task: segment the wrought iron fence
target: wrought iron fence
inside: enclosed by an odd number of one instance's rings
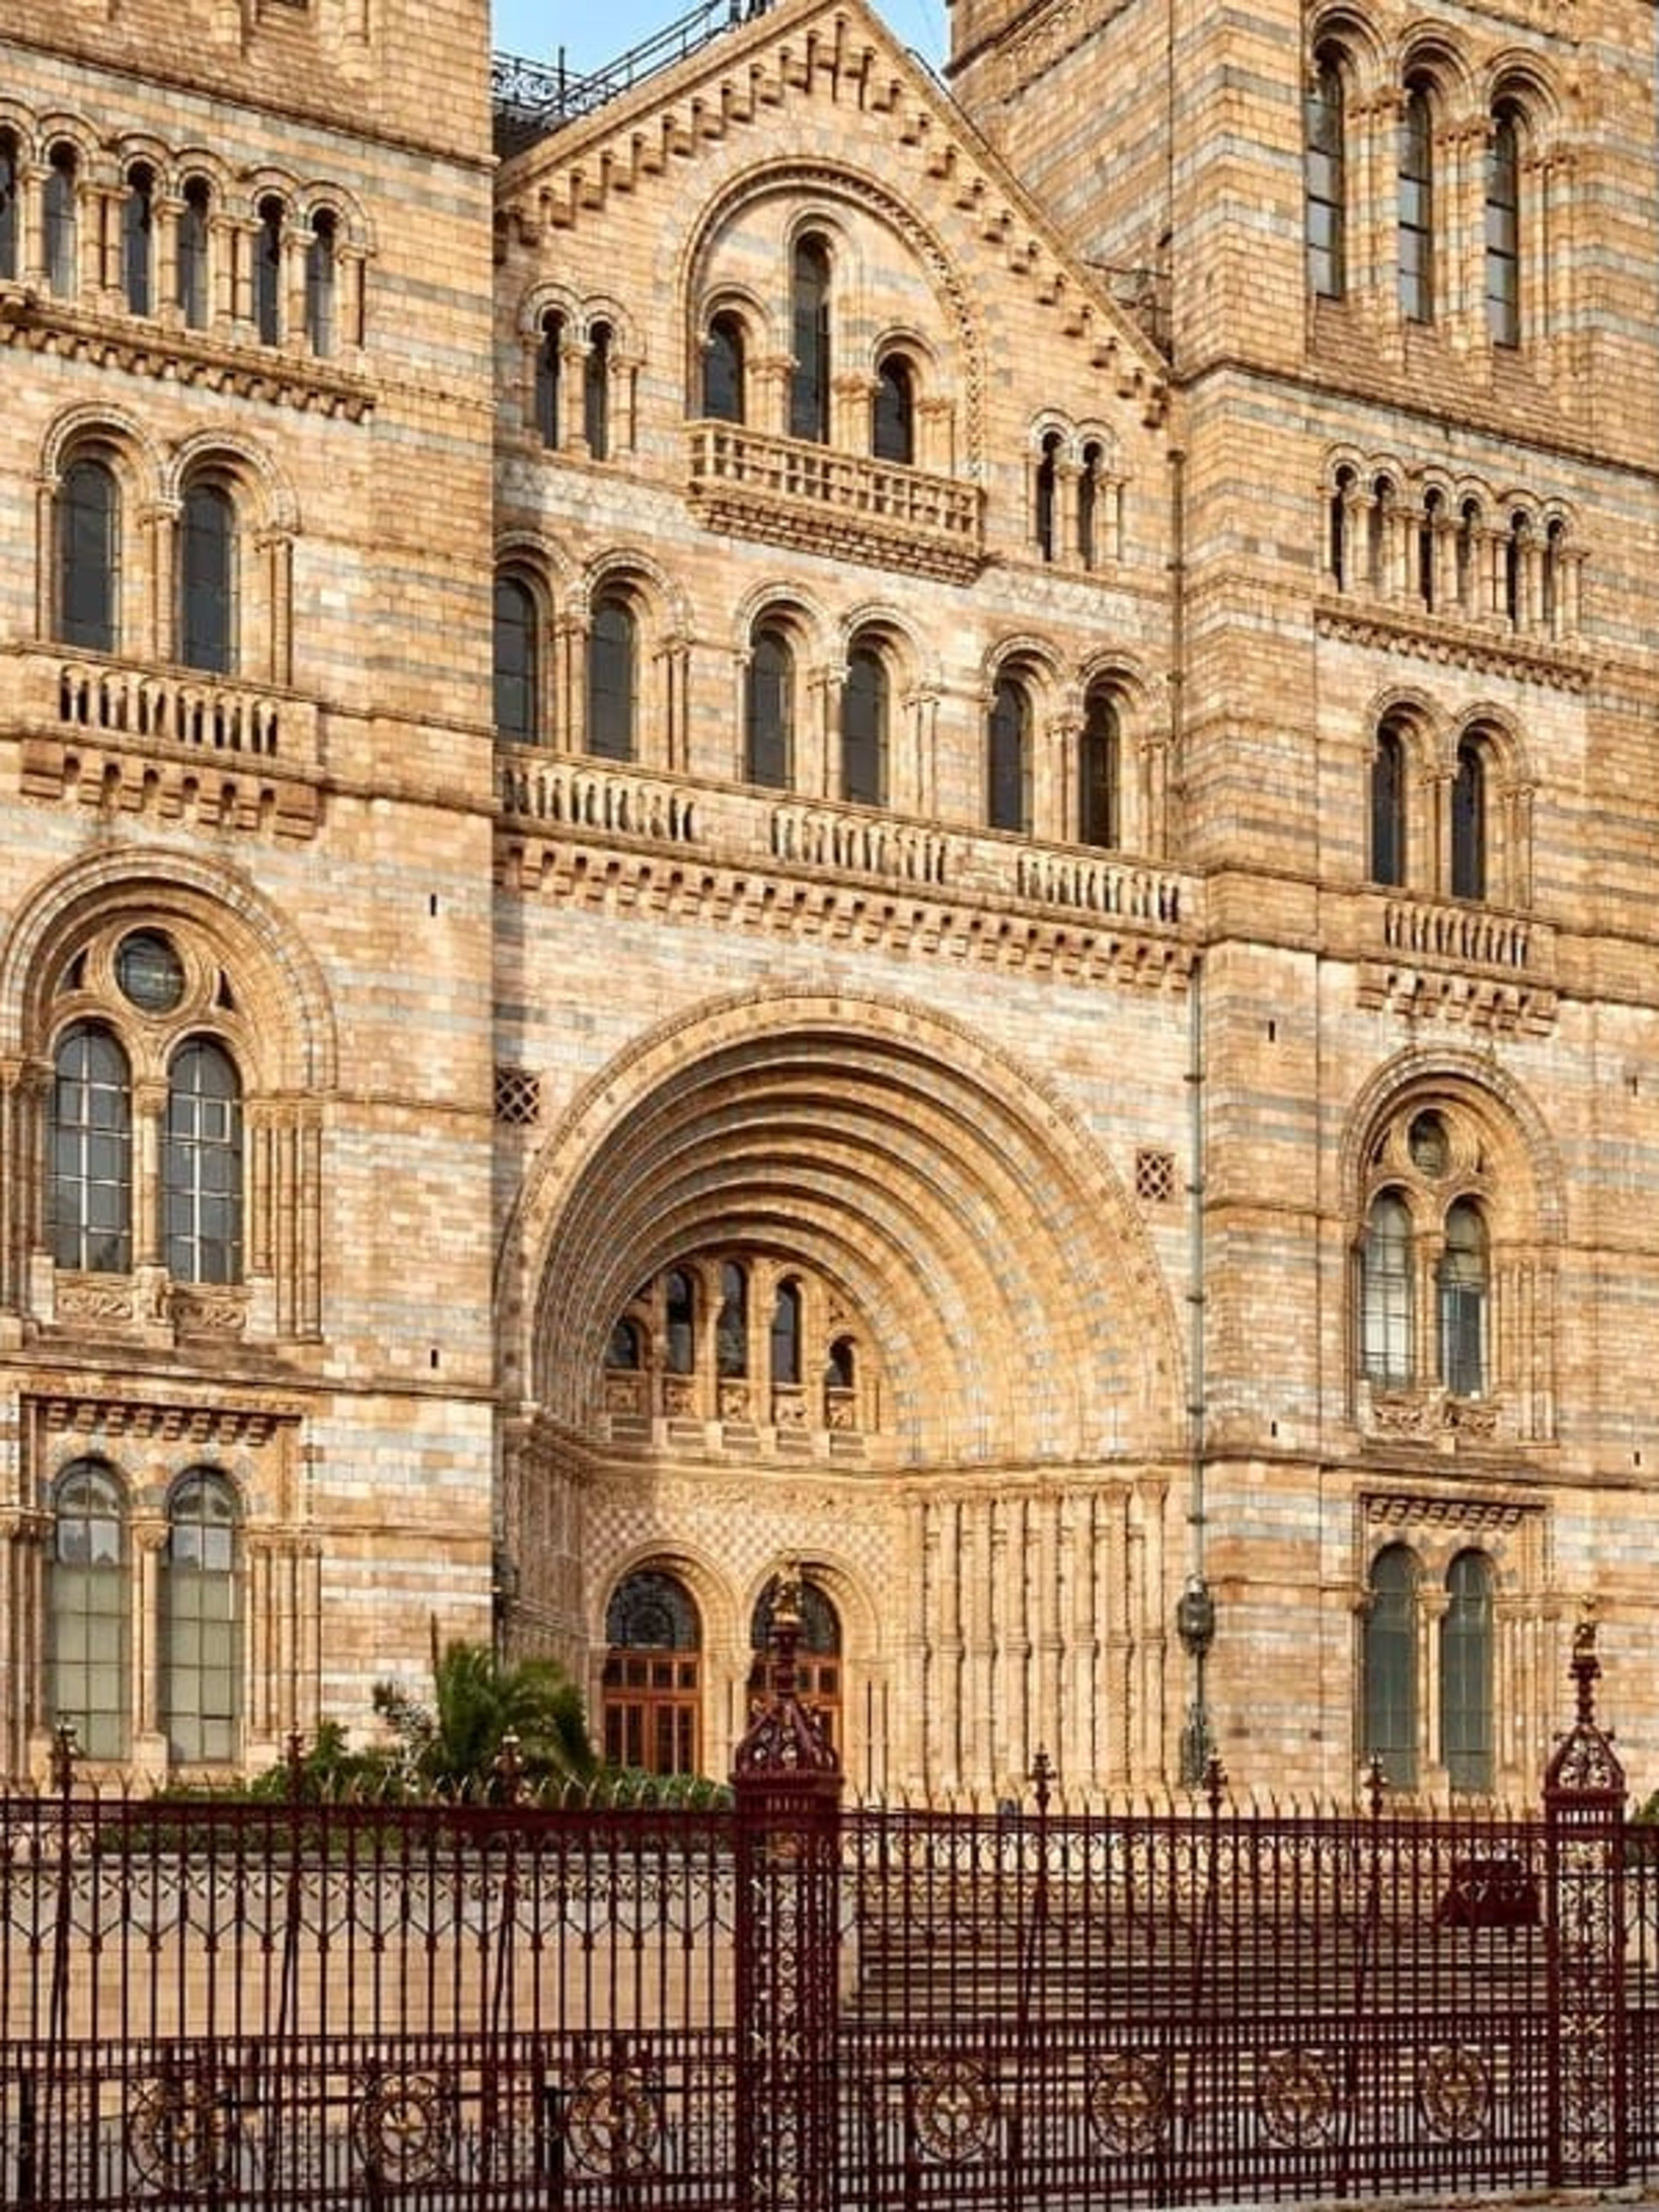
[[[1378,1786],[1357,1813],[1322,1817],[1239,1810],[1219,1775],[1179,1811],[1123,1813],[1063,1808],[1041,1771],[1030,1800],[993,1812],[842,1806],[833,1759],[797,1700],[786,1648],[777,1698],[742,1747],[729,1802],[706,1808],[177,1803],[99,1799],[73,1787],[0,1802],[0,2203],[42,2208],[383,2206],[762,2212],[1162,2204],[1629,2183],[1659,2169],[1659,1861],[1647,1830],[1625,1820],[1623,1778],[1594,1714],[1595,1654],[1576,1658],[1580,1705],[1534,1818],[1427,1816],[1396,1809]]]

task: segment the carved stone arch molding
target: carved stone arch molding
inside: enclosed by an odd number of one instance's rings
[[[246,1261],[254,1333],[292,1339],[319,1334],[322,1236],[322,1115],[337,1079],[335,1020],[323,974],[296,930],[243,878],[192,856],[141,848],[94,853],[48,876],[23,903],[0,948],[0,1155],[4,1161],[3,1212],[0,1213],[0,1307],[15,1311],[29,1294],[30,1263],[43,1227],[40,1182],[51,1082],[53,999],[78,954],[131,928],[173,933],[191,966],[214,965],[223,975],[225,1016],[244,1086]]]
[[[896,1451],[909,1464],[1068,1462],[1164,1455],[1179,1446],[1182,1357],[1175,1311],[1144,1226],[1085,1125],[1039,1078],[957,1023],[908,1003],[868,995],[778,992],[717,1000],[652,1031],[586,1088],[542,1149],[505,1236],[496,1299],[506,1389],[566,1432],[592,1433],[599,1414],[604,1352],[611,1324],[641,1282],[688,1249],[758,1223],[775,1247],[796,1234],[815,1266],[840,1282],[880,1341]]]

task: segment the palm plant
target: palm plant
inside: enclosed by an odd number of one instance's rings
[[[383,1680],[374,1688],[374,1708],[392,1729],[408,1778],[417,1788],[434,1794],[486,1797],[498,1794],[508,1763],[532,1786],[555,1780],[586,1781],[596,1766],[579,1691],[558,1662],[545,1657],[503,1662],[488,1645],[454,1639],[439,1650],[434,1626],[431,1663],[433,1698],[428,1706],[398,1684]]]

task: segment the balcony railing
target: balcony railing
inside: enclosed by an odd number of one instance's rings
[[[690,425],[690,483],[693,502],[708,526],[740,535],[823,550],[951,580],[965,580],[975,574],[982,561],[981,497],[976,486],[919,469],[719,421]]]
[[[9,720],[31,733],[134,740],[161,750],[234,757],[306,770],[316,766],[317,720],[314,702],[224,678],[33,647],[0,657],[0,696]]]
[[[1523,973],[1530,967],[1534,926],[1528,918],[1470,905],[1404,898],[1389,898],[1383,908],[1383,937],[1388,951],[1407,957]]]

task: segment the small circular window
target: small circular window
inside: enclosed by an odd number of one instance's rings
[[[1427,1112],[1419,1115],[1411,1124],[1408,1139],[1409,1154],[1414,1165],[1426,1176],[1437,1176],[1445,1173],[1449,1156],[1449,1143],[1446,1125],[1439,1113]]]
[[[159,932],[140,931],[126,935],[118,948],[115,961],[116,979],[122,992],[135,1006],[145,1013],[163,1014],[176,1007],[184,995],[185,976],[182,962],[171,941]]]

